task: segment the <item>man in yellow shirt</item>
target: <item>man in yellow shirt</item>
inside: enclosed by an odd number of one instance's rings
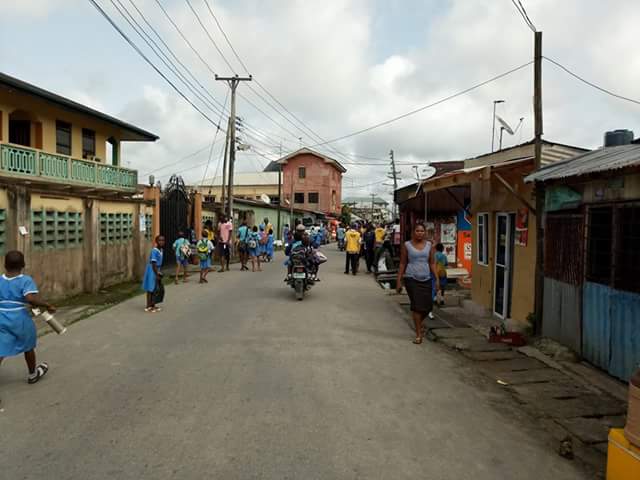
[[[377,228],[375,230],[375,239],[376,247],[378,248],[382,246],[385,237],[386,231],[380,223]]]
[[[357,229],[352,225],[345,234],[346,252],[345,274],[349,274],[350,267],[353,275],[357,274],[359,262],[361,243],[361,236]]]

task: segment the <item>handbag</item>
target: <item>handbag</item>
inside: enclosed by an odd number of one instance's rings
[[[164,286],[162,282],[162,276],[160,276],[157,283],[156,287],[152,294],[153,303],[156,304],[162,303],[164,299],[165,294],[165,290]]]

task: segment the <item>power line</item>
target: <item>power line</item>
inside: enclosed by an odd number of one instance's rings
[[[141,174],[142,177],[146,176],[151,174],[182,162],[190,158],[194,157],[210,148],[212,143],[208,143],[208,144],[201,148],[183,157],[179,160],[164,164],[145,173]]]
[[[544,59],[550,62],[570,75],[582,82],[600,91],[616,98],[634,103],[640,105],[640,101],[621,95],[606,89],[587,80],[570,70],[566,67],[558,62],[548,57],[543,56]]]
[[[95,0],[88,0],[122,37],[166,82],[188,103],[209,122],[213,125],[217,127],[216,123],[205,113],[199,108],[153,63],[139,48],[117,25]]]
[[[219,126],[222,120],[222,118],[224,114],[224,107],[226,107],[226,105],[228,98],[228,92],[229,94],[228,90],[225,99],[223,109],[220,113],[220,119],[219,117],[218,127],[216,130],[209,154],[209,159],[203,175],[202,183],[204,183],[204,181],[206,177],[213,153],[213,147],[215,143],[220,130],[220,126]]]
[[[388,180],[384,179],[386,180],[383,180],[367,184],[361,185],[357,185],[345,186],[343,185],[342,189],[349,188],[362,188],[379,184],[386,182]]]
[[[536,32],[536,28],[528,16],[525,9],[520,0],[511,0],[511,1],[518,12],[523,19],[525,23],[534,33]]]
[[[418,113],[463,95],[472,91],[518,71],[532,64],[533,60],[491,78],[454,94],[450,95],[432,103],[379,123],[330,140],[325,142],[313,145],[311,147],[321,146],[327,144],[343,140],[381,127]]]

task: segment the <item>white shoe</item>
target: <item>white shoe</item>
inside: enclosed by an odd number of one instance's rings
[[[428,317],[430,319],[434,319],[434,317],[433,312],[429,312]]]

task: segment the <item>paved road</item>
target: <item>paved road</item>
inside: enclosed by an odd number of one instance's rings
[[[343,257],[330,251],[322,281],[301,304],[294,301],[293,292],[283,286],[281,264],[266,265],[264,273],[214,273],[206,287],[194,283],[169,288],[164,312],[156,315],[143,314],[141,296],[74,325],[66,337],[46,336],[39,345],[40,358],[49,362],[52,370],[44,381],[31,387],[24,382],[23,359],[9,359],[0,369],[0,388],[4,410],[0,415],[0,477],[8,479],[358,479],[574,479],[585,478],[573,465],[557,456],[533,427],[503,412],[509,399],[498,388],[476,378],[460,358],[436,344],[412,345],[412,333],[396,308],[366,276],[348,277],[342,273]]]

